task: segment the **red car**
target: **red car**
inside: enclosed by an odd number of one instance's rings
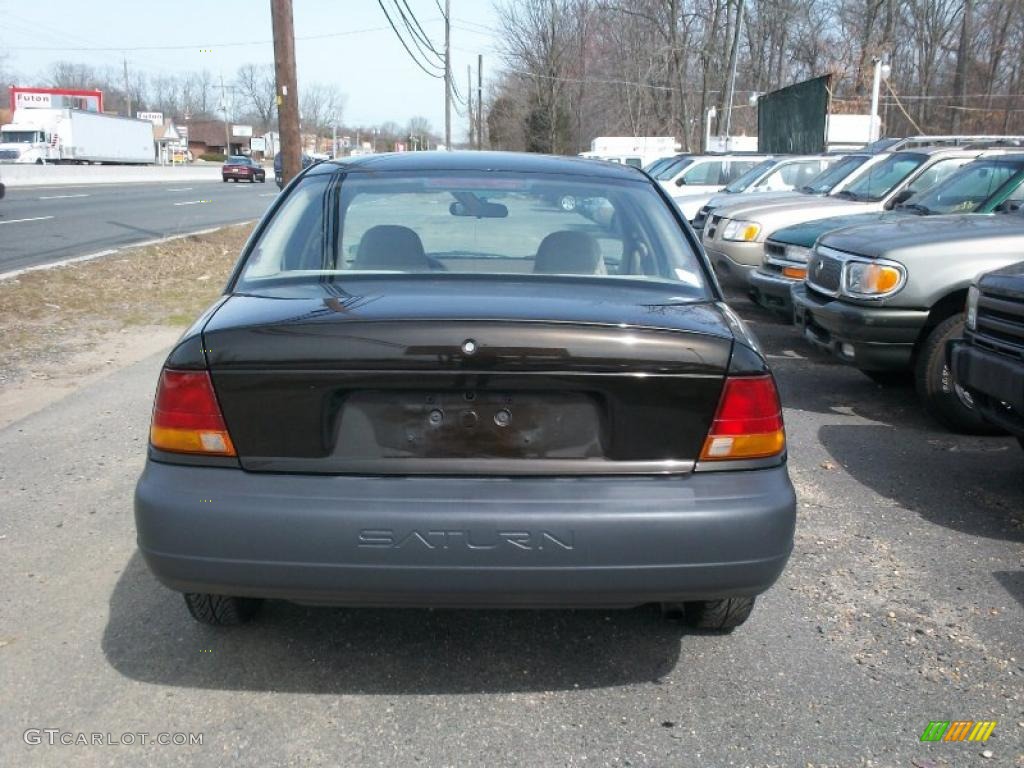
[[[266,178],[265,170],[252,159],[245,156],[229,156],[227,160],[222,167],[222,179],[225,183],[231,180],[238,181],[244,179],[253,182],[264,183]]]

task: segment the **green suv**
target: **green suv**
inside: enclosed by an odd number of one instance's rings
[[[777,230],[767,237],[762,265],[750,277],[750,297],[757,304],[792,318],[791,287],[805,279],[807,262],[813,244],[825,233],[845,227],[874,223],[909,215],[988,214],[1016,210],[1024,201],[1024,151],[984,157],[964,166],[935,186],[923,190],[891,210],[816,219]]]

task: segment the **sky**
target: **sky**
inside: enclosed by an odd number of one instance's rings
[[[40,85],[51,62],[62,59],[102,66],[122,66],[122,56],[127,57],[129,67],[153,74],[206,69],[229,80],[241,64],[273,62],[270,0],[176,0],[169,4],[132,0],[49,0],[33,3],[0,0],[0,53],[8,53],[7,65],[19,75],[23,85]],[[444,82],[424,74],[403,50],[376,0],[293,0],[297,67],[300,90],[303,82],[334,83],[347,97],[343,118],[346,125],[371,125],[393,120],[403,126],[412,116],[428,117],[436,133],[444,132]],[[483,54],[485,90],[490,67],[498,67],[492,0],[451,0],[453,79],[465,96],[468,63],[472,65],[474,82],[477,54]],[[439,51],[443,44],[443,19],[436,0],[406,0]],[[466,118],[453,112],[453,140],[466,137]],[[396,21],[392,0],[384,0]],[[105,48],[110,50],[76,50],[72,48]]]

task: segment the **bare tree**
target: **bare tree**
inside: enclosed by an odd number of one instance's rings
[[[247,64],[240,67],[236,75],[237,86],[241,92],[245,105],[246,113],[255,116],[263,129],[267,129],[274,124],[276,87],[275,73],[273,64]]]

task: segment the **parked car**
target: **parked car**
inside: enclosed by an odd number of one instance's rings
[[[774,379],[755,339],[726,305],[696,239],[668,197],[639,169],[584,160],[512,153],[400,153],[317,165],[301,175],[259,223],[222,295],[181,338],[165,362],[156,394],[146,466],[136,488],[135,512],[140,550],[158,580],[182,593],[194,618],[214,625],[250,618],[263,597],[317,604],[455,606],[630,606],[654,602],[701,628],[727,630],[743,622],[783,569],[794,543],[795,495],[787,473],[784,425]],[[623,223],[613,233],[580,215],[537,204],[552,187],[583,199],[606,197]]]
[[[765,159],[767,155],[739,154],[716,154],[714,155],[681,155],[653,176],[670,195],[713,193],[719,191]]]
[[[283,154],[279,151],[274,158],[274,163],[275,181],[279,189],[283,188],[284,184],[283,179]],[[304,153],[302,156],[302,169],[304,170],[319,161],[312,156]]]
[[[791,191],[808,183],[838,160],[839,156],[772,157],[761,161],[726,186],[719,192],[690,192],[688,186],[680,188],[671,194],[687,219],[694,223],[702,207],[708,204],[713,197],[723,196],[735,199],[734,195]]]
[[[981,276],[969,290],[966,309],[964,339],[949,343],[949,363],[955,382],[967,392],[977,412],[990,423],[1016,436],[1024,449],[1024,261]]]
[[[250,182],[257,182],[264,183],[266,174],[264,169],[250,157],[238,155],[240,156],[229,156],[222,167],[222,181],[227,183],[230,179],[236,182],[244,179]]]
[[[749,285],[749,275],[763,262],[765,239],[776,230],[804,222],[836,215],[888,210],[919,192],[930,188],[968,162],[982,155],[985,149],[937,146],[893,153],[873,165],[836,195],[763,207],[740,203],[715,210],[703,231],[703,243],[720,278],[747,289]]]
[[[774,205],[784,205],[799,201],[808,202],[807,196],[820,197],[827,195],[836,195],[867,170],[870,166],[886,157],[884,153],[860,152],[843,156],[832,166],[804,185],[790,191],[762,192],[746,193],[742,201],[723,192],[715,195],[700,209],[691,223],[696,231],[702,232],[713,210],[735,204],[739,202],[762,209]]]
[[[825,234],[816,243],[808,260],[806,281],[792,289],[796,321],[809,341],[882,383],[912,373],[921,402],[930,414],[953,431],[984,433],[992,430],[973,407],[970,397],[953,382],[946,361],[946,342],[961,337],[964,323],[963,312],[969,287],[976,275],[1019,261],[1024,250],[1024,215],[1019,213],[996,216],[962,215],[900,218],[896,220],[845,228]]]
[[[1015,152],[1006,155],[985,157],[963,166],[936,186],[918,193],[892,210],[819,219],[776,230],[767,238],[762,265],[751,274],[749,292],[753,301],[766,308],[777,311],[788,317],[792,317],[791,287],[805,278],[808,255],[815,241],[826,232],[844,227],[883,221],[906,215],[940,215],[957,213],[988,214],[1017,210],[1024,201],[1024,153]]]

